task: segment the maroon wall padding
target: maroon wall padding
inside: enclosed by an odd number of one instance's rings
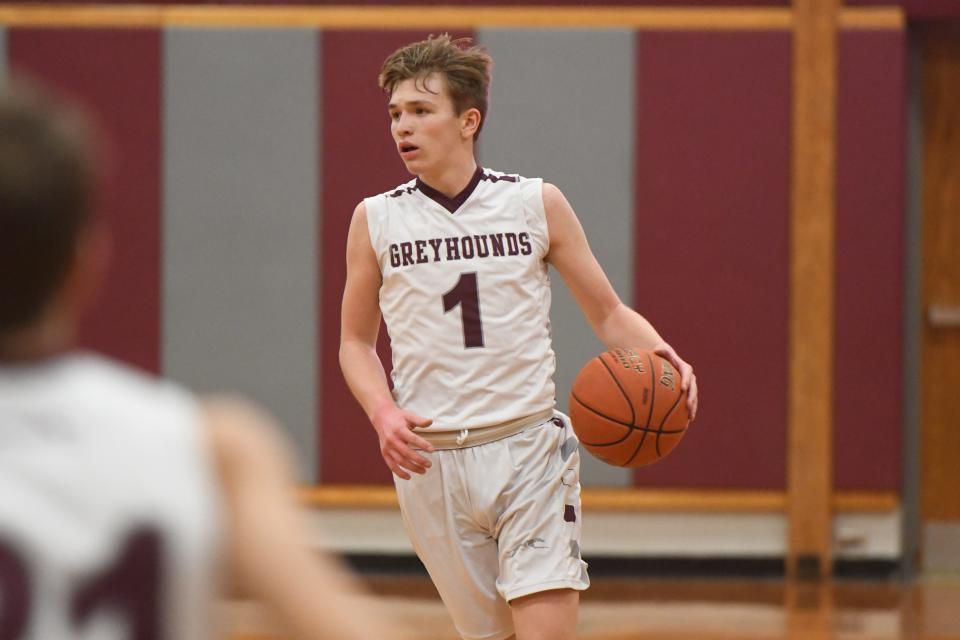
[[[898,30],[879,31],[852,31],[841,34],[839,55],[837,215],[836,230],[836,279],[834,393],[834,486],[839,489],[898,490],[900,481],[901,456],[903,235],[904,223],[905,34]]]
[[[788,258],[790,161],[791,41],[788,32],[642,32],[638,35],[637,56],[635,306],[696,369],[702,396],[701,413],[684,440],[666,460],[635,472],[636,486],[779,489],[785,486],[789,263]]]
[[[859,5],[896,7],[902,6],[908,18],[914,20],[952,18],[960,18],[960,3],[955,0],[845,0],[846,5],[855,6]]]
[[[101,152],[104,175],[98,209],[111,226],[115,238],[112,267],[106,286],[82,329],[81,343],[156,373],[159,369],[160,337],[160,83],[161,35],[156,29],[51,29],[13,28],[8,31],[8,59],[12,74],[26,76],[76,100],[88,111],[105,137]]]
[[[321,65],[322,153],[320,182],[321,216],[321,313],[319,399],[320,482],[325,483],[353,483],[390,482],[391,475],[380,455],[376,434],[346,385],[339,366],[340,309],[345,275],[345,251],[348,228],[354,208],[365,197],[380,193],[411,179],[397,153],[391,137],[386,95],[377,87],[377,76],[384,59],[397,48],[429,36],[427,31],[326,31],[321,36]],[[385,329],[381,328],[381,357],[389,361]],[[468,33],[452,33],[456,36],[472,35]]]
[[[925,19],[956,18],[960,17],[960,4],[954,0],[902,0],[907,14],[912,19]]]

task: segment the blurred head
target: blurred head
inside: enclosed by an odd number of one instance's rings
[[[412,44],[398,50],[385,60],[379,76],[379,85],[390,95],[389,110],[392,122],[391,130],[401,156],[411,173],[422,174],[449,159],[450,154],[473,151],[473,144],[478,137],[488,109],[488,91],[490,80],[491,59],[484,48],[469,45],[469,39],[452,40],[445,34]]]
[[[91,213],[93,174],[87,126],[79,115],[33,88],[17,87],[0,93],[0,302],[0,342],[29,331],[32,326],[46,322],[50,313],[76,314],[88,295],[95,272],[102,270],[104,243],[96,239]]]

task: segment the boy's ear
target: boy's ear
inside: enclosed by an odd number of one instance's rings
[[[95,301],[106,279],[113,253],[112,237],[107,226],[102,220],[93,220],[78,236],[75,254],[64,284],[62,294],[66,303],[71,307],[72,312],[79,316]]]
[[[477,108],[469,108],[461,116],[461,135],[465,138],[473,138],[480,125],[482,116]]]

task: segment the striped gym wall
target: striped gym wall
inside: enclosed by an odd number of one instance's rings
[[[836,248],[835,353],[834,376],[837,386],[834,405],[834,485],[840,489],[898,490],[901,483],[901,430],[903,359],[902,355],[905,235],[905,155],[906,37],[904,31],[852,31],[841,34],[839,46],[838,151]]]
[[[114,226],[117,243],[113,279],[85,330],[85,343],[203,390],[237,389],[268,405],[294,436],[307,476],[328,483],[388,482],[374,435],[346,390],[336,361],[346,224],[358,199],[407,179],[389,141],[383,97],[375,86],[375,73],[384,55],[425,32],[290,29],[9,29],[0,36],[6,68],[56,86],[89,106],[106,133],[108,168],[102,208]],[[665,463],[633,473],[586,461],[586,485],[774,489],[784,488],[787,369],[790,76],[790,35],[785,31],[483,30],[472,34],[490,47],[496,59],[490,120],[481,139],[480,159],[490,167],[544,177],[562,187],[584,223],[590,242],[621,296],[645,314],[697,367],[703,393],[703,413],[687,441]],[[845,32],[841,44],[837,261],[836,488],[897,490],[899,483],[900,267],[902,251],[903,33],[892,30]],[[601,348],[556,277],[554,320],[560,404],[582,362]]]
[[[639,118],[636,173],[636,299],[655,324],[695,363],[703,388],[703,407],[710,406],[711,419],[698,432],[698,446],[677,449],[679,464],[637,470],[636,480],[643,485],[782,488],[785,469],[788,268],[789,158],[791,89],[790,70],[791,41],[788,33],[640,33],[638,54]]]
[[[317,182],[318,168],[318,33],[305,30],[220,30],[170,29],[164,35],[164,246],[163,355],[164,373],[201,390],[236,389],[264,403],[292,430],[304,469],[314,469],[317,438],[313,423],[316,412],[316,343],[319,247]]]
[[[83,330],[86,342],[152,372],[160,370],[161,248],[161,87],[160,78],[161,32],[151,30],[65,29],[18,28],[6,31],[6,56],[12,75],[21,75],[52,86],[81,104],[94,115],[106,142],[100,150],[104,171],[99,210],[109,222],[114,232],[113,264],[107,285]]]

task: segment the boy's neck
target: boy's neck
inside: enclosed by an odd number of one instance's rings
[[[446,164],[436,172],[422,174],[417,177],[432,188],[453,199],[464,190],[471,181],[477,168],[477,164],[472,154],[457,162]]]
[[[75,328],[70,321],[53,313],[28,327],[12,331],[0,337],[0,362],[21,363],[43,360],[60,354],[70,349],[73,343]]]

